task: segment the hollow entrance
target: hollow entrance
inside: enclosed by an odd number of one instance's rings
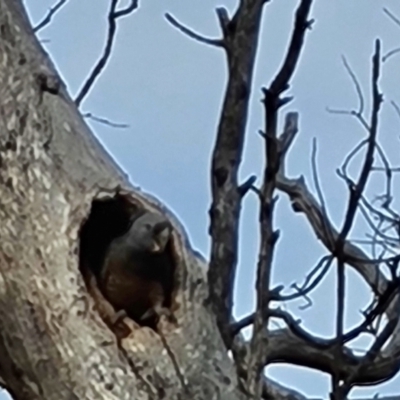
[[[101,288],[104,281],[101,273],[110,244],[114,243],[115,239],[120,238],[126,234],[138,219],[148,212],[125,196],[119,195],[112,198],[93,201],[90,213],[80,232],[80,269],[88,286],[88,273],[96,278],[97,285],[101,293],[114,307],[116,312],[120,311],[107,296]],[[163,301],[163,307],[170,310],[171,306],[174,282],[175,262],[173,254],[173,244],[171,236],[163,252],[157,255],[157,270],[151,262],[143,268],[143,260],[139,279],[155,279],[162,282],[164,296]],[[128,316],[141,326],[147,326],[156,330],[157,316],[153,315],[143,320],[126,310]],[[139,285],[133,282],[132,289],[132,299],[137,298]],[[126,279],[123,283],[126,297]],[[150,256],[149,260],[155,259]]]

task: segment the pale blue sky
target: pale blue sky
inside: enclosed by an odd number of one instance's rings
[[[134,14],[120,20],[112,59],[82,106],[82,110],[111,120],[131,124],[127,130],[115,129],[96,123],[90,123],[96,135],[130,176],[133,182],[160,198],[175,212],[186,227],[194,247],[208,256],[209,163],[226,79],[226,66],[222,51],[194,42],[172,28],[162,17],[166,11],[197,31],[209,36],[218,36],[219,32],[214,9],[224,4],[229,10],[235,9],[236,1],[192,0],[173,0],[165,1],[145,0]],[[400,30],[382,12],[384,5],[400,16],[400,4],[395,0],[315,0],[312,14],[316,21],[307,37],[306,46],[291,89],[295,99],[285,111],[296,110],[300,112],[300,131],[289,157],[288,174],[293,177],[303,174],[311,186],[310,154],[312,138],[318,139],[320,175],[332,219],[340,227],[348,192],[335,173],[346,154],[365,134],[354,119],[329,115],[325,107],[349,108],[357,106],[357,98],[341,61],[341,54],[345,55],[362,83],[369,106],[371,59],[375,37],[382,38],[384,53],[400,44]],[[69,0],[66,6],[58,13],[49,27],[40,32],[40,38],[50,40],[45,46],[63,77],[71,94],[75,95],[103,49],[106,28],[105,19],[109,4],[107,0]],[[262,142],[256,132],[263,124],[260,87],[269,84],[282,59],[291,30],[294,10],[298,2],[293,0],[274,0],[266,7],[257,63],[242,175],[259,174],[262,170]],[[273,282],[289,285],[295,281],[300,282],[322,254],[323,247],[317,242],[304,217],[293,213],[286,198],[282,195],[277,209],[276,224],[282,232],[274,262]],[[254,299],[254,279],[257,242],[257,202],[250,194],[245,202],[241,226],[240,267],[237,281],[235,314],[241,316],[251,312]],[[313,295],[314,306],[302,312],[298,308],[299,303],[288,305],[310,331],[329,337],[334,333],[334,289],[333,270]],[[310,396],[328,397],[329,377],[310,370],[276,365],[267,369],[271,376]],[[383,112],[380,138],[393,164],[399,165],[399,124],[391,107],[386,105]],[[349,273],[349,306],[346,328],[360,321],[359,310],[366,307],[370,293],[354,273]],[[386,100],[400,100],[399,72],[400,56],[385,63],[381,85]],[[400,394],[400,377],[373,389],[355,390],[352,395],[381,394]],[[55,0],[25,0],[34,23],[38,22]],[[366,230],[360,222],[352,237],[362,238]],[[373,192],[382,193],[381,179],[374,178]],[[367,342],[361,341],[356,345],[361,346]]]

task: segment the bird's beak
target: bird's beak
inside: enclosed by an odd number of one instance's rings
[[[152,251],[155,253],[163,252],[164,251],[169,240],[171,235],[171,227],[168,223],[168,225],[160,226],[161,227],[156,227],[154,236],[153,245]]]

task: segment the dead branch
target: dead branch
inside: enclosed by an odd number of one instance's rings
[[[60,0],[52,7],[51,7],[46,15],[42,20],[42,21],[38,23],[34,28],[33,26],[33,31],[36,33],[48,25],[51,21],[56,12],[69,0]]]
[[[173,26],[184,34],[193,39],[206,44],[218,47],[223,47],[223,40],[221,39],[213,39],[205,37],[195,32],[181,23],[169,13],[165,13],[165,17],[168,22]]]
[[[346,70],[348,73],[355,87],[359,100],[359,108],[356,114],[363,115],[364,109],[364,97],[362,91],[361,86],[355,74],[349,64],[345,56],[342,56],[342,61]]]
[[[114,128],[122,128],[122,129],[130,127],[128,126],[130,125],[123,123],[118,123],[114,122],[102,117],[98,117],[89,112],[81,115],[85,118],[87,118],[92,120]]]
[[[289,196],[294,211],[304,213],[307,218],[317,237],[332,254],[334,250],[331,243],[324,234],[323,225],[323,214],[321,208],[316,200],[307,187],[303,178],[291,179],[282,176],[278,176],[277,187]],[[374,293],[381,294],[386,290],[388,283],[386,278],[379,270],[378,260],[371,260],[365,252],[350,241],[346,240],[344,248],[344,253],[345,262],[356,270],[363,278],[371,288]],[[336,240],[339,234],[330,221],[325,221],[331,233],[332,237]]]
[[[378,116],[382,100],[382,97],[378,89],[378,82],[380,75],[380,64],[381,60],[380,51],[380,43],[377,39],[375,46],[375,52],[373,58],[372,67],[373,103],[370,123],[368,126],[369,137],[367,143],[367,149],[360,175],[356,184],[351,183],[348,186],[350,193],[344,223],[336,242],[333,254],[337,257],[338,264],[337,275],[337,290],[338,308],[336,320],[337,353],[338,361],[342,358],[343,331],[345,304],[345,263],[343,250],[346,238],[351,229],[359,206],[359,202],[367,183],[373,165],[376,142],[378,123]],[[356,88],[360,103],[359,109],[355,115],[362,121],[363,108],[364,102],[360,86],[354,74],[345,60],[345,66],[351,77]],[[343,399],[345,394],[343,386],[340,386],[340,378],[338,374],[332,375],[333,398],[339,400]]]
[[[332,114],[352,116],[356,118],[366,130],[369,134],[369,126],[363,115],[365,101],[361,87],[356,75],[349,64],[344,56],[342,56],[342,59],[345,69],[349,76],[353,84],[358,97],[359,103],[358,110],[347,110],[327,108],[327,111]]]
[[[242,197],[238,181],[238,174],[243,151],[244,138],[247,120],[249,100],[262,11],[264,0],[242,0],[231,22],[235,21],[234,29],[226,30],[224,38],[228,67],[228,81],[215,143],[212,155],[211,177],[212,203],[210,209],[210,225],[209,232],[212,239],[208,278],[210,293],[210,297],[225,344],[229,349],[232,340],[229,325],[231,320],[233,301],[233,289],[237,263],[238,241],[238,229]]]
[[[313,139],[312,150],[311,161],[312,169],[312,173],[314,184],[317,194],[319,202],[324,217],[323,221],[329,220],[329,216],[321,185],[319,180],[317,162],[316,158],[317,156],[317,143],[315,138]],[[323,227],[328,238],[330,231],[324,225]],[[332,240],[332,238],[329,239]]]
[[[131,0],[130,5],[123,9],[118,11],[116,10],[119,0],[111,0],[111,4],[108,16],[108,30],[105,48],[102,55],[87,78],[79,92],[75,100],[75,103],[78,108],[103,70],[110,57],[114,41],[117,28],[117,19],[133,12],[138,6],[138,0]]]
[[[298,321],[294,320],[291,315],[280,310],[277,310],[277,315],[281,313],[281,317],[287,324],[288,327],[276,330],[268,331],[269,342],[268,343],[268,360],[264,360],[266,364],[281,363],[285,363],[313,369],[332,375],[337,373],[341,379],[352,376],[353,386],[372,386],[386,381],[392,378],[400,370],[400,362],[399,358],[384,355],[381,351],[373,361],[369,363],[361,371],[359,368],[365,356],[356,356],[351,350],[346,347],[343,348],[343,360],[339,365],[337,362],[335,344],[335,339],[327,340],[313,335],[300,327]],[[250,345],[249,343],[239,339],[237,346],[243,354],[248,354]],[[268,393],[268,382],[263,382],[263,393]]]
[[[247,385],[251,393],[258,397],[262,394],[261,376],[265,361],[268,339],[265,335],[266,331],[265,327],[268,322],[268,310],[270,298],[269,289],[274,249],[279,234],[273,228],[273,214],[275,201],[274,194],[276,187],[276,176],[280,170],[281,157],[279,141],[277,136],[278,118],[278,110],[291,99],[281,98],[281,94],[289,88],[289,83],[295,71],[303,47],[305,34],[311,23],[308,19],[313,0],[302,0],[296,12],[294,27],[288,50],[282,66],[268,89],[264,89],[265,127],[265,158],[266,166],[261,190],[259,219],[260,223],[260,246],[257,267],[256,294],[256,311],[254,321],[253,335],[251,340],[248,366]]]
[[[388,59],[397,54],[400,53],[400,48],[396,48],[394,49],[393,49],[389,51],[382,57],[382,61],[383,63],[387,61]]]
[[[338,254],[342,252],[344,245],[344,241],[352,226],[357,209],[359,201],[365,188],[373,164],[378,126],[378,116],[380,109],[382,98],[378,88],[378,82],[380,75],[380,43],[377,39],[375,47],[375,53],[373,57],[373,73],[372,77],[373,89],[373,107],[371,117],[370,128],[367,151],[362,169],[357,183],[355,187],[349,188],[350,192],[350,195],[344,223],[336,245],[336,251]]]
[[[397,25],[400,27],[400,19],[395,16],[389,9],[385,8],[383,8],[384,13]]]
[[[373,362],[369,363],[363,371],[357,371],[363,357],[355,356],[351,350],[343,347],[343,361],[340,363],[337,362],[335,346],[330,343],[324,343],[323,339],[312,337],[308,341],[298,336],[288,328],[272,331],[269,334],[270,339],[269,346],[269,363],[278,362],[282,362],[311,368],[325,372],[331,375],[338,373],[341,379],[354,375],[353,382],[354,386],[368,386],[377,384],[387,380],[394,376],[398,371],[400,367],[400,362],[398,358],[394,357],[385,357],[380,353]]]
[[[310,294],[313,289],[315,289],[322,280],[326,275],[329,270],[333,260],[333,257],[330,255],[326,255],[321,258],[317,264],[310,272],[306,277],[305,281],[302,286],[298,286],[295,282],[290,286],[295,289],[297,293],[286,295],[281,295],[278,301],[286,301],[298,299],[300,296],[305,298]],[[302,306],[302,310],[312,304],[308,299],[306,306]]]
[[[362,326],[358,327],[358,331],[354,330],[344,334],[342,339],[345,341],[350,340],[364,330],[370,325],[377,314],[382,314],[386,308],[389,319],[397,322],[398,318],[396,309],[398,301],[395,295],[388,298],[389,293],[394,293],[394,290],[390,291],[389,286],[391,285],[379,270],[379,260],[370,260],[366,254],[360,249],[356,247],[353,243],[346,241],[344,248],[344,257],[345,261],[359,272],[367,282],[375,293],[380,295],[374,312],[368,313]],[[277,183],[278,188],[288,194],[291,199],[294,210],[305,213],[310,223],[317,235],[331,252],[332,250],[329,239],[326,235],[323,227],[327,226],[336,241],[338,233],[329,221],[323,221],[324,217],[321,208],[308,190],[303,179],[291,180],[279,175]],[[399,343],[395,333],[399,330],[398,323],[390,343],[394,352],[399,348]],[[383,352],[388,355],[388,349]]]

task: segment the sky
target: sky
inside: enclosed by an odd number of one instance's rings
[[[88,120],[95,134],[130,177],[132,182],[165,202],[185,226],[193,246],[207,257],[209,252],[208,211],[210,204],[209,165],[227,76],[223,51],[191,40],[170,26],[164,18],[164,13],[169,12],[186,25],[207,36],[220,36],[214,8],[223,5],[232,12],[237,2],[230,0],[170,0],[166,1],[146,0],[135,13],[119,20],[117,36],[112,56],[105,70],[81,106],[81,111],[115,122],[130,124],[128,129],[118,129]],[[347,188],[334,172],[342,163],[346,155],[365,135],[363,128],[352,117],[329,114],[325,108],[357,109],[357,96],[342,61],[344,55],[359,79],[364,92],[367,114],[370,106],[371,59],[375,38],[381,38],[384,53],[400,45],[400,29],[383,12],[384,6],[400,17],[400,4],[395,0],[315,0],[312,12],[315,23],[307,36],[305,48],[290,90],[295,99],[284,111],[298,111],[300,115],[300,131],[288,156],[287,173],[290,177],[304,176],[309,187],[313,189],[311,170],[311,148],[313,137],[317,140],[319,174],[330,216],[336,226],[341,227],[347,198]],[[39,36],[56,65],[72,96],[76,95],[103,50],[106,34],[106,16],[109,5],[107,0],[69,0],[47,28],[40,31]],[[263,142],[257,132],[263,125],[263,116],[261,87],[269,84],[281,64],[291,31],[296,0],[273,0],[265,8],[252,94],[244,158],[240,173],[243,179],[253,173],[260,177],[263,167]],[[276,211],[275,224],[281,233],[274,259],[273,284],[300,283],[325,252],[323,246],[317,241],[304,216],[293,213],[286,197],[281,194]],[[235,316],[239,318],[253,311],[255,268],[258,244],[258,204],[255,196],[249,195],[245,199],[240,232],[240,259],[235,291]],[[305,310],[298,309],[302,301],[284,306],[302,320],[304,328],[323,337],[333,337],[335,326],[335,272],[333,268],[312,296],[313,306]],[[393,57],[384,64],[381,86],[386,101],[382,114],[379,139],[392,163],[399,166],[399,135],[400,121],[388,103],[392,100],[400,100],[398,80],[399,57]],[[268,368],[268,375],[310,397],[328,398],[330,377],[315,371],[284,365],[274,365]],[[365,308],[371,298],[367,287],[354,272],[348,271],[346,330],[361,322],[360,310]],[[400,376],[376,387],[352,390],[352,395],[356,397],[376,394],[400,395]],[[33,25],[37,24],[56,1],[40,0],[25,0]],[[382,193],[382,176],[374,175],[369,190],[370,195]],[[351,235],[354,239],[365,238],[365,225],[359,217]],[[369,341],[365,338],[353,343],[354,348],[361,350]],[[121,7],[129,3],[121,0]]]

